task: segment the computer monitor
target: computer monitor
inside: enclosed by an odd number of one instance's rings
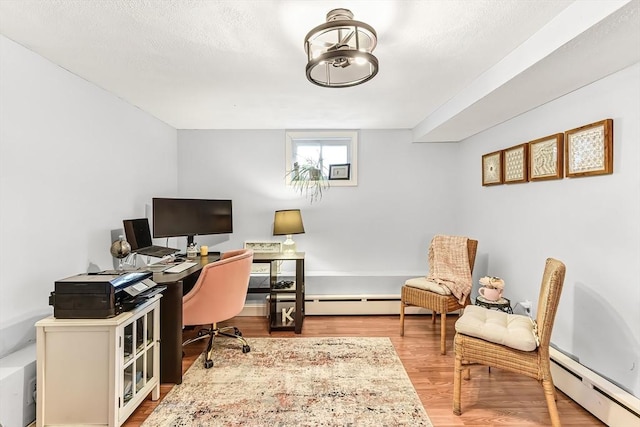
[[[153,234],[154,238],[167,237],[176,237],[187,236],[187,245],[192,244],[195,235],[228,234],[233,232],[232,200],[198,199],[168,198],[152,198]]]

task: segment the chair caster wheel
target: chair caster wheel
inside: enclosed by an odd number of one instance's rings
[[[205,369],[211,369],[209,368],[213,367],[213,362],[212,360],[208,360],[206,361],[205,361],[204,365]]]
[[[242,337],[242,332],[236,328],[235,328],[234,332],[235,336],[240,337]]]
[[[248,345],[243,345],[242,350],[243,353],[246,353],[250,352],[250,346]]]

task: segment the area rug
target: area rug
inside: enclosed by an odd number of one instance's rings
[[[244,355],[236,340],[220,339],[216,341],[212,369],[204,369],[202,355],[185,373],[182,384],[174,387],[141,426],[147,427],[156,426],[358,426],[432,426],[432,425],[389,338],[247,338],[252,350]]]

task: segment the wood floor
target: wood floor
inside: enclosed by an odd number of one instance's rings
[[[459,426],[550,426],[550,420],[541,385],[535,380],[494,368],[490,371],[484,367],[471,367],[471,380],[462,383],[462,416],[452,414],[453,370],[454,361],[452,347],[453,325],[457,316],[450,316],[448,322],[447,355],[441,355],[439,349],[439,322],[432,326],[429,316],[420,315],[406,316],[404,337],[399,336],[399,316],[306,316],[301,336],[290,332],[274,332],[269,336],[265,317],[238,317],[224,324],[236,325],[249,341],[253,337],[312,337],[335,336],[372,337],[389,337],[395,348],[432,422],[436,427]],[[558,390],[557,406],[563,426],[603,426],[604,424]],[[125,423],[126,427],[139,426],[153,410],[160,401],[153,402],[148,397]],[[187,370],[205,347],[205,343],[201,341],[184,348],[186,354],[183,360],[183,372]],[[161,388],[161,400],[170,389],[172,384],[163,384]],[[190,337],[193,332],[185,332],[185,338]]]

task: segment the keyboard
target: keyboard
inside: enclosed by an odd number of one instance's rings
[[[178,264],[177,264],[165,270],[164,269],[164,273],[179,273],[184,271],[198,264],[195,262],[183,262]]]
[[[173,266],[160,262],[158,263],[150,264],[146,266],[147,269],[153,272],[163,272]]]

